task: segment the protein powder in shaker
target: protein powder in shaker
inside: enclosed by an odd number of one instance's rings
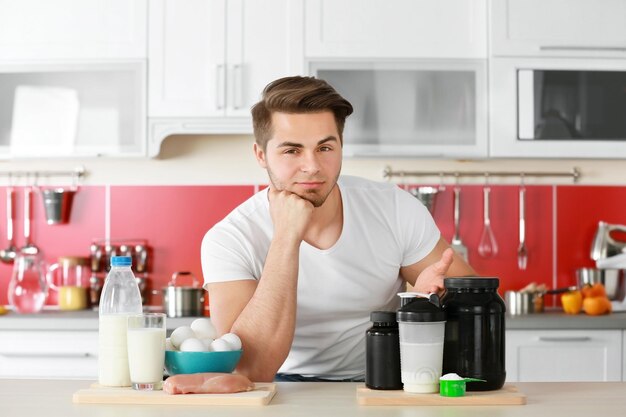
[[[366,332],[366,360],[365,383],[368,388],[382,390],[397,390],[403,388],[400,372],[400,358],[399,335],[398,324],[396,320],[396,312],[390,311],[375,311],[371,313],[370,318],[373,324]]]
[[[467,391],[483,391],[500,389],[504,384],[506,378],[505,365],[505,304],[497,292],[499,278],[481,278],[445,278],[444,283],[447,292],[442,299],[442,306],[447,315],[445,334],[443,365],[443,373],[455,373],[468,378],[477,378],[488,382],[467,382]]]

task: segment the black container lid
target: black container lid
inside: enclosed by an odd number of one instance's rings
[[[461,277],[457,278],[444,278],[444,285],[446,289],[497,289],[499,286],[499,278],[495,277]]]
[[[370,313],[370,320],[375,323],[396,323],[396,312],[394,311],[374,311]]]
[[[440,322],[446,320],[446,314],[442,309],[425,298],[417,297],[415,299],[402,307],[397,312],[397,320],[405,322]]]

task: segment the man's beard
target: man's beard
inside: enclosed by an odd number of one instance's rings
[[[272,184],[276,190],[281,191],[285,190],[291,192],[308,201],[316,208],[321,207],[336,186],[340,171],[338,172],[336,177],[333,180],[332,185],[328,191],[324,195],[320,195],[320,190],[306,190],[302,193],[297,193],[292,190],[286,188],[284,184],[278,181],[269,167],[268,166],[267,170],[270,180]]]

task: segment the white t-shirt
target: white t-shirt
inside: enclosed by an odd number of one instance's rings
[[[404,287],[399,274],[400,267],[417,263],[432,251],[441,235],[427,209],[413,196],[393,184],[375,182],[355,177],[343,176],[338,181],[344,211],[342,232],[336,243],[330,249],[320,250],[303,241],[300,248],[295,335],[290,352],[279,372],[333,379],[363,378],[365,369],[365,332],[371,325],[369,316],[371,311],[382,310],[393,311],[399,307],[399,298],[396,294]],[[267,190],[263,190],[247,200],[206,233],[202,243],[201,257],[205,284],[210,283],[261,278],[263,267],[273,234],[273,224],[270,217]]]

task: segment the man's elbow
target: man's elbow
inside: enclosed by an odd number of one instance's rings
[[[254,382],[272,382],[274,379],[277,371],[266,369],[255,369],[251,367],[241,366],[236,367],[236,373],[246,376],[249,379]]]

